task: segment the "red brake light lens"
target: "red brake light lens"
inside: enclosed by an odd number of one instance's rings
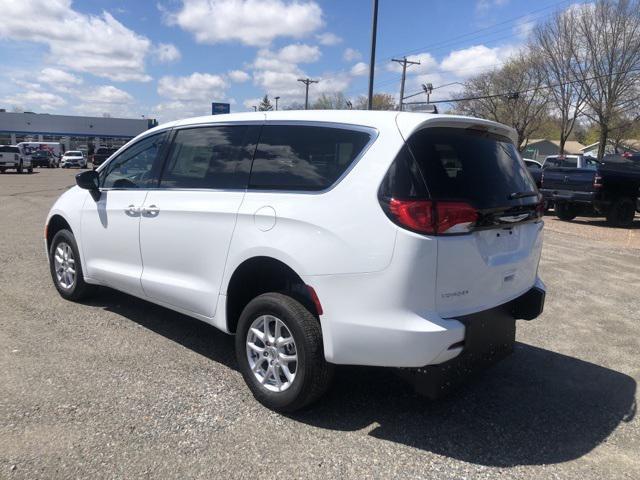
[[[467,233],[478,219],[478,212],[474,207],[464,202],[445,202],[425,200],[400,200],[392,198],[389,203],[389,209],[398,224],[416,232],[430,234],[444,234]]]
[[[595,188],[601,188],[602,186],[602,177],[600,174],[596,173],[594,177],[593,186]]]

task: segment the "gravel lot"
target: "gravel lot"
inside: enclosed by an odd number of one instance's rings
[[[106,288],[85,305],[62,301],[50,281],[42,240],[43,221],[54,199],[72,183],[74,171],[39,169],[32,175],[0,174],[0,430],[0,478],[275,478],[469,478],[640,478],[640,422],[636,416],[637,382],[640,376],[640,287],[640,220],[632,230],[608,229],[598,220],[582,219],[570,224],[549,218],[540,272],[549,289],[544,316],[532,322],[519,322],[516,353],[445,400],[430,402],[418,396],[388,369],[340,367],[331,393],[311,410],[287,417],[270,412],[254,401],[235,368],[232,338],[204,324]]]

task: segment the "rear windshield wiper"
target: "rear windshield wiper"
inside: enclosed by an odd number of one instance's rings
[[[511,199],[519,199],[523,198],[528,197],[538,196],[538,192],[534,191],[529,191],[527,192],[519,192],[511,193],[508,198]]]

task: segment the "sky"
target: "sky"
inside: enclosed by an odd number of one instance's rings
[[[320,81],[310,87],[311,102],[323,93],[342,92],[352,100],[367,93],[371,32],[371,0],[0,0],[0,58],[0,108],[50,113],[138,118],[157,118],[160,122],[211,113],[211,102],[230,102],[232,112],[252,110],[264,95],[279,96],[281,106],[304,103],[304,86],[296,80],[307,77]],[[423,83],[432,83],[435,88],[431,100],[451,98],[467,77],[497,67],[526,43],[533,27],[557,10],[569,7],[570,1],[542,0],[379,0],[375,91],[399,96],[400,66],[390,59],[405,56],[421,63],[408,68],[405,96],[420,91]]]

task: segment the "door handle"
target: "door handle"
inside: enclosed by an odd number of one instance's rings
[[[151,205],[147,207],[142,207],[141,211],[142,211],[143,214],[147,216],[152,217],[158,216],[160,210],[159,209],[156,205]]]
[[[130,216],[136,216],[140,214],[140,208],[135,206],[136,205],[130,205],[125,209],[125,213]]]

